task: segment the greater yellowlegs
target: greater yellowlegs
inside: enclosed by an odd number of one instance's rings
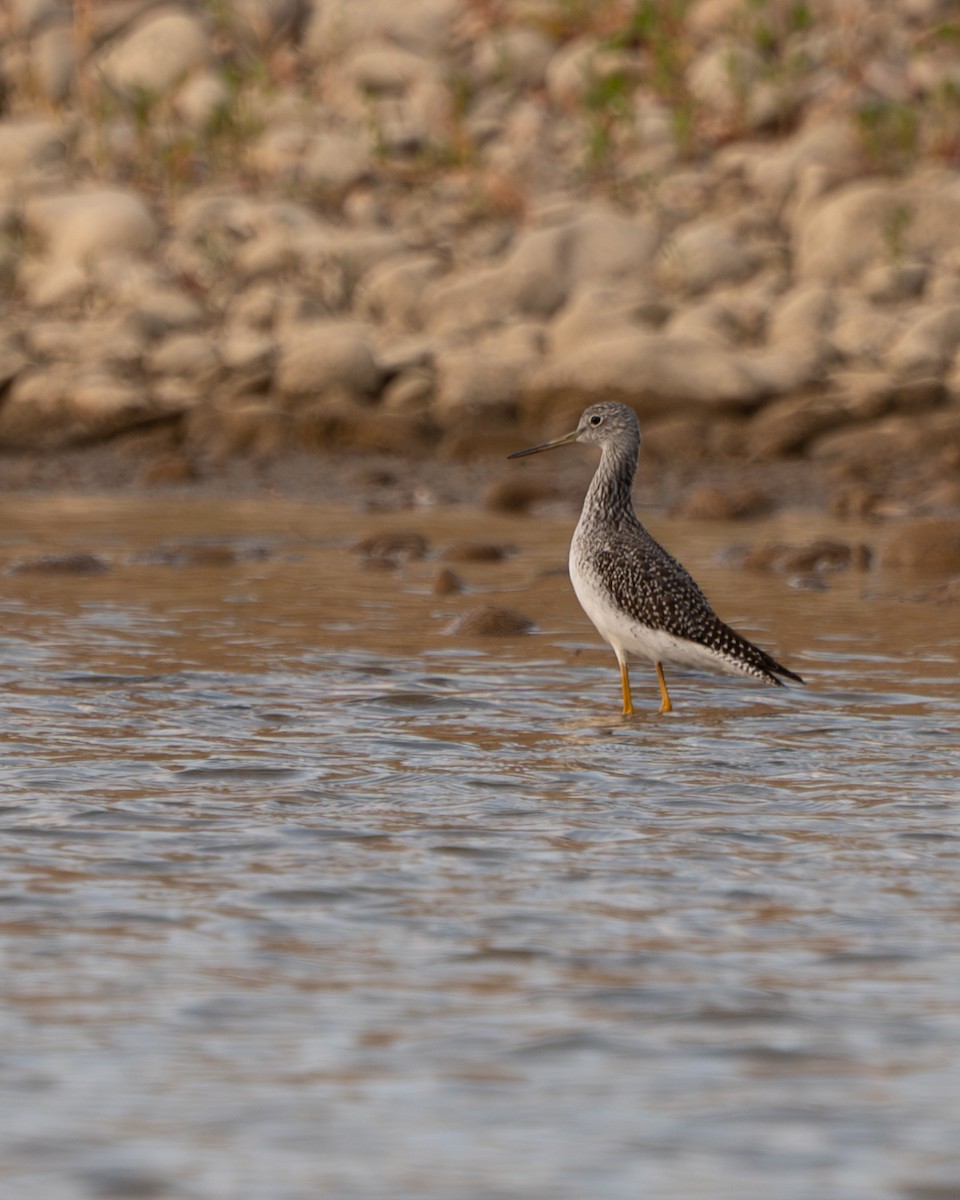
[[[620,667],[624,716],[633,712],[627,662],[630,655],[639,655],[654,662],[661,694],[660,714],[673,711],[662,668],[665,663],[724,674],[749,676],[766,684],[782,686],[781,676],[802,683],[802,679],[720,620],[690,573],[647,532],[634,513],[631,495],[641,439],[638,421],[632,409],[617,402],[594,403],[583,412],[576,430],[553,441],[511,454],[510,458],[523,457],[577,441],[600,446],[601,460],[587,493],[570,548],[569,565],[571,581],[580,604],[616,656]]]

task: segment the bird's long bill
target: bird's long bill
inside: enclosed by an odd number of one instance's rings
[[[509,459],[513,459],[531,455],[571,443],[577,440],[579,429],[576,429],[571,432],[555,440],[526,449],[520,450],[512,453],[507,456]]]

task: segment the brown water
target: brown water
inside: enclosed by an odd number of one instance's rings
[[[117,500],[5,501],[1,560],[80,549],[101,555],[113,569],[94,577],[4,575],[2,598],[3,753],[0,1028],[0,1194],[21,1200],[73,1198],[599,1200],[945,1200],[960,1195],[960,697],[957,686],[960,608],[896,599],[917,585],[854,572],[815,592],[713,565],[730,531],[662,522],[654,527],[698,575],[718,608],[808,677],[807,689],[761,689],[738,681],[671,676],[676,715],[658,719],[652,671],[635,669],[636,719],[620,719],[617,671],[558,575],[572,521],[499,518],[459,511],[362,517],[276,502],[183,504]],[[516,546],[505,563],[456,566],[473,591],[447,599],[431,595],[432,558],[391,571],[367,568],[346,548],[365,532],[415,528],[437,547],[468,537]],[[508,603],[537,618],[541,631],[527,638],[467,640],[443,633],[452,615],[480,602]],[[238,549],[238,562],[185,565],[143,560],[161,545],[210,538]]]

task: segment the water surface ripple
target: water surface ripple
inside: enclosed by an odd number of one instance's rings
[[[112,570],[95,578],[5,576],[0,654],[4,708],[1,816],[0,1192],[26,1200],[157,1196],[195,1200],[407,1200],[770,1200],[917,1200],[960,1195],[960,827],[956,609],[867,596],[862,580],[812,595],[763,582],[750,603],[811,686],[772,692],[728,681],[675,677],[676,716],[657,719],[653,679],[636,671],[637,719],[617,717],[617,673],[549,566],[563,557],[563,529],[510,526],[519,552],[509,576],[477,565],[468,581],[478,596],[522,605],[542,622],[535,638],[458,640],[442,633],[454,602],[430,596],[425,568],[365,572],[346,552],[348,527],[285,511],[262,528],[219,511],[146,515],[97,508],[61,528],[58,544],[106,553]],[[226,565],[158,566],[136,556],[172,530],[260,538],[270,553]],[[9,557],[51,525],[43,506],[14,522]],[[739,581],[718,571],[713,581],[734,613]]]

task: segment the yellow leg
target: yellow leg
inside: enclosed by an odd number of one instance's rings
[[[669,696],[661,663],[657,661],[655,664],[661,696],[661,704],[659,710],[660,714],[668,713],[673,711],[673,707]]]
[[[623,705],[623,715],[633,715],[633,710],[631,692],[626,659],[619,660],[621,678]]]

